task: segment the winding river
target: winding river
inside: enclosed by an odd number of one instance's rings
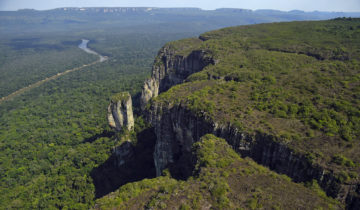
[[[99,58],[97,61],[87,64],[81,65],[83,66],[73,68],[65,71],[44,79],[36,82],[18,90],[12,93],[7,96],[0,98],[0,104],[5,101],[7,101],[29,90],[39,86],[48,81],[56,79],[62,76],[71,72],[77,71],[82,69],[105,61],[109,58],[100,54],[92,50],[87,47],[89,40],[83,39],[82,38],[82,42],[78,45],[79,48],[83,50],[87,53],[92,54],[99,56]]]
[[[99,56],[99,62],[103,62],[107,60],[108,58],[107,56],[103,56],[96,52],[88,48],[87,46],[90,40],[82,39],[82,42],[77,46],[81,49],[90,54],[93,54]]]

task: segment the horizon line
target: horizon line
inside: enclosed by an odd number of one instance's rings
[[[45,11],[46,11],[69,8],[83,9],[90,8],[136,8],[157,9],[198,9],[204,11],[214,11],[222,9],[233,9],[240,10],[257,11],[266,10],[270,11],[291,12],[297,11],[307,13],[319,12],[328,13],[360,13],[360,11],[331,11],[311,10],[302,10],[298,9],[288,10],[266,9],[256,9],[236,8],[226,7],[211,9],[205,9],[198,7],[154,7],[148,6],[150,7],[144,6],[140,6],[134,7],[128,6],[98,6],[90,7],[92,6],[86,7],[77,7],[71,6],[69,7],[58,7],[46,9],[25,8],[23,8],[15,10],[1,10],[0,8],[0,12],[15,12],[24,10]]]

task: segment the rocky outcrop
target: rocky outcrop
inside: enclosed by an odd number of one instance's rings
[[[194,73],[201,71],[205,67],[210,64],[215,64],[215,60],[211,56],[209,53],[203,50],[193,50],[190,54],[186,55],[180,55],[168,45],[160,50],[152,68],[152,73],[151,78],[147,79],[144,83],[142,91],[140,105],[141,103],[141,109],[144,110],[146,105],[150,99],[167,90],[174,85],[182,83],[188,76]]]
[[[316,179],[322,188],[326,191],[328,195],[348,204],[348,206],[354,205],[359,202],[359,193],[355,191],[359,188],[356,184],[341,183],[332,172],[310,162],[304,155],[296,153],[285,144],[280,142],[273,136],[263,133],[248,134],[240,131],[232,125],[221,125],[205,117],[200,117],[180,105],[168,106],[153,103],[146,114],[147,118],[154,127],[157,138],[155,146],[154,159],[157,176],[161,175],[161,171],[166,168],[183,167],[181,166],[192,165],[191,152],[191,146],[194,142],[199,141],[201,136],[210,133],[222,138],[226,139],[233,149],[243,156],[250,157],[260,164],[267,166],[271,169],[279,173],[285,174],[292,178],[295,182],[304,182]],[[186,177],[191,175],[190,169],[182,168],[175,171],[182,173],[177,175]]]
[[[111,127],[117,131],[121,131],[124,127],[128,130],[132,130],[134,127],[134,122],[132,106],[132,100],[130,94],[127,92],[122,92],[112,97],[111,103],[108,107],[108,122],[110,127]]]

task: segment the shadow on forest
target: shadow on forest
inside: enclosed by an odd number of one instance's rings
[[[114,131],[110,131],[104,130],[101,134],[97,134],[91,137],[87,138],[83,140],[83,143],[87,143],[87,142],[91,143],[99,138],[104,137],[109,137],[109,138],[115,135],[115,132]]]
[[[57,44],[52,44],[42,43],[40,38],[27,38],[25,39],[12,39],[7,45],[11,47],[15,50],[32,49],[33,49],[36,51],[43,51],[54,50],[61,51],[65,49],[63,45]]]
[[[154,163],[153,159],[153,155],[156,138],[153,128],[149,128],[144,130],[137,135],[137,143],[134,147],[130,142],[125,142],[116,148],[110,158],[101,165],[91,171],[91,175],[95,188],[95,197],[98,198],[116,190],[121,186],[130,182],[133,182],[141,180],[145,178],[154,178],[156,175]]]

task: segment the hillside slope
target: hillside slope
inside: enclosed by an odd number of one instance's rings
[[[308,183],[308,188],[300,184],[293,183],[288,177],[277,174],[264,167],[260,166],[250,159],[243,159],[231,149],[224,139],[221,139],[209,134],[201,138],[201,140],[193,145],[192,156],[194,160],[194,176],[185,181],[177,180],[170,177],[169,171],[165,171],[163,176],[152,179],[145,179],[139,182],[131,183],[123,186],[117,191],[97,200],[95,209],[211,209],[234,209],[239,208],[256,209],[260,208],[269,209],[291,209],[295,208],[299,209],[313,209],[318,208],[329,209],[338,209],[342,208],[341,204],[329,198],[321,191],[316,183]]]

